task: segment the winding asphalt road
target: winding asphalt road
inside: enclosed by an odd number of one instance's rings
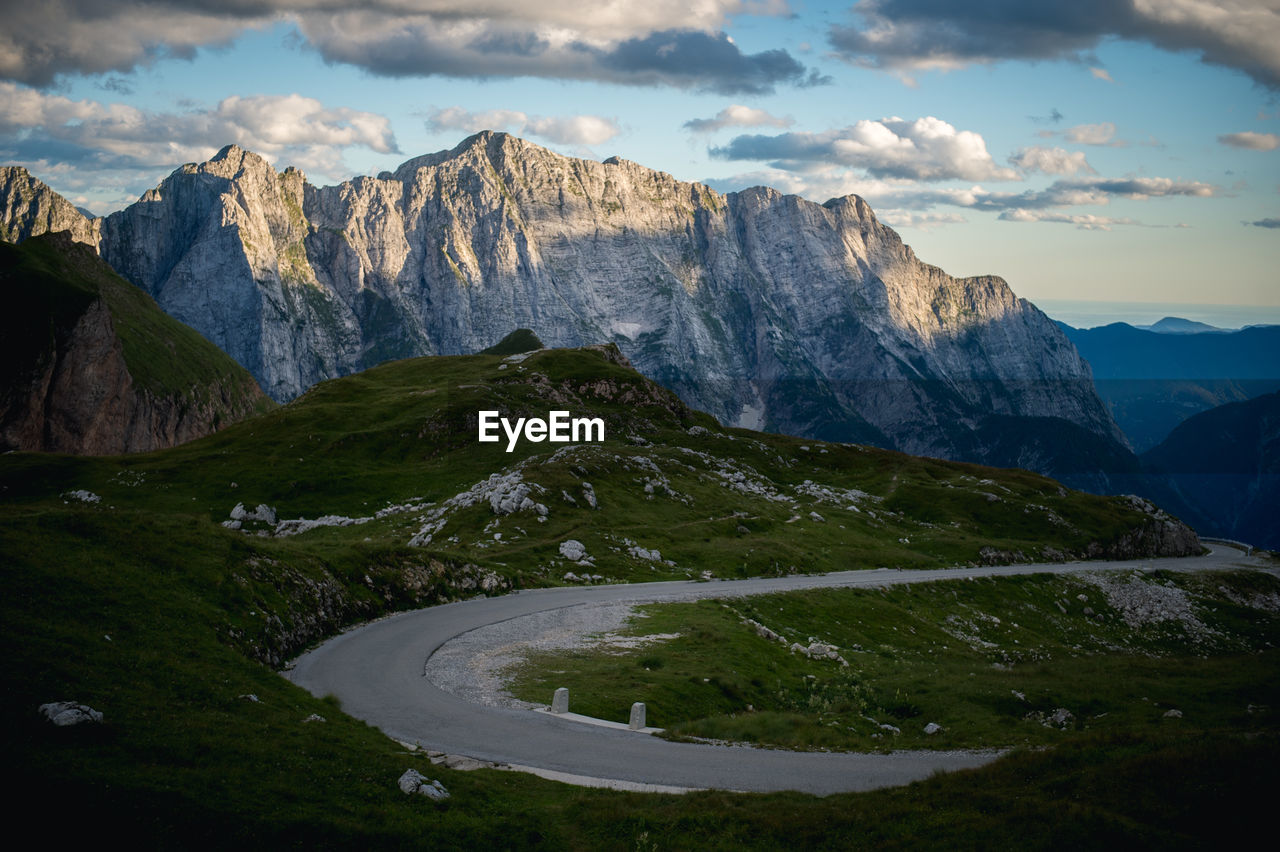
[[[1210,555],[1191,558],[906,571],[888,569],[730,581],[657,583],[544,589],[470,600],[403,613],[361,626],[330,640],[299,658],[285,676],[317,696],[336,695],[345,713],[371,723],[395,739],[440,752],[494,762],[564,780],[618,782],[633,789],[673,790],[709,788],[748,791],[796,790],[820,795],[901,785],[935,773],[982,766],[999,755],[995,752],[902,751],[885,754],[802,752],[671,742],[641,733],[582,724],[547,713],[480,706],[439,689],[424,677],[425,661],[448,640],[477,628],[536,612],[599,602],[635,603],[737,596],[827,587],[876,587],[933,580],[1049,573],[1061,574],[1103,569],[1144,569],[1202,570],[1256,564],[1232,548],[1212,544]]]

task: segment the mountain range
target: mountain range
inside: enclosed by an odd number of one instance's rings
[[[1097,389],[1136,452],[1143,453],[1163,441],[1177,425],[1193,415],[1224,404],[1247,400],[1280,389],[1280,326],[1252,326],[1237,330],[1216,329],[1176,318],[1167,318],[1146,329],[1120,322],[1089,329],[1078,329],[1059,323],[1061,329],[1091,365]]]
[[[865,442],[918,454],[1026,467],[1060,476],[1097,471],[1099,458],[1129,459],[1123,436],[1093,386],[1089,367],[1059,327],[995,276],[955,278],[924,262],[855,195],[818,204],[761,187],[725,195],[615,157],[602,162],[563,157],[508,134],[482,132],[448,151],[411,159],[394,171],[315,188],[294,167],[278,172],[260,156],[229,145],[208,162],[183,166],[127,209],[91,220],[20,168],[0,169],[0,211],[7,240],[19,241],[46,230],[70,230],[120,273],[247,368],[275,400],[290,400],[317,382],[400,357],[478,352],[517,326],[531,329],[551,347],[614,342],[640,370],[725,423],[830,440]]]
[[[1137,489],[1205,534],[1229,538],[1272,549],[1280,548],[1280,425],[1280,391],[1226,404],[1196,414],[1178,425],[1162,443],[1141,455],[1146,476],[1135,485]]]

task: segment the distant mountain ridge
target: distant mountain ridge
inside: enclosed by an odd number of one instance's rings
[[[1280,326],[1250,326],[1242,329],[1168,333],[1117,323],[1090,329],[1076,329],[1059,322],[1059,326],[1091,365],[1097,388],[1137,453],[1154,448],[1180,423],[1195,414],[1223,404],[1241,401],[1280,389]],[[1165,320],[1166,327],[1182,328]]]
[[[1272,549],[1280,549],[1280,391],[1243,401],[1226,404],[1192,416],[1176,428],[1160,445],[1143,454],[1142,461],[1149,474],[1144,492],[1205,534],[1237,539]]]
[[[1168,316],[1150,325],[1142,325],[1134,327],[1144,330],[1167,334],[1192,334],[1230,331],[1209,324],[1178,317]]]
[[[913,453],[996,463],[1012,458],[1032,458],[1040,471],[1059,476],[1097,467],[1069,450],[1089,435],[1123,456],[1123,436],[1094,390],[1088,366],[1055,324],[993,276],[957,279],[923,262],[854,195],[820,205],[760,187],[726,195],[614,157],[602,163],[564,157],[509,135],[484,132],[448,151],[417,157],[390,172],[317,189],[293,167],[279,173],[257,155],[229,145],[207,163],[185,165],[127,209],[100,220],[80,221],[49,199],[3,202],[7,237],[20,240],[53,225],[29,212],[37,202],[98,251],[120,273],[152,294],[167,312],[196,328],[249,369],[273,398],[290,399],[317,381],[404,356],[477,352],[514,328],[528,328],[551,347],[613,342],[645,373],[727,423],[826,439],[874,443]],[[994,419],[1020,421],[1028,429],[1045,420],[1080,440],[1033,440],[1034,452],[993,439]]]

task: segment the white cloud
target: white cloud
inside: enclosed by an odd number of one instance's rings
[[[1021,149],[1009,158],[1010,164],[1021,170],[1042,172],[1046,174],[1073,175],[1077,173],[1096,174],[1083,152],[1069,152],[1059,147],[1049,148],[1035,146]]]
[[[951,224],[962,224],[968,221],[965,217],[958,214],[944,213],[928,213],[890,208],[876,211],[877,218],[882,222],[896,229],[911,228],[923,230],[931,230]]]
[[[1008,60],[1037,61],[1045,60],[1094,61],[1095,48],[1112,38],[1143,42],[1174,52],[1195,51],[1203,62],[1238,69],[1268,88],[1280,88],[1280,5],[1273,0],[1128,0],[1124,2],[1065,3],[1060,0],[970,0],[943,4],[933,0],[862,0],[854,5],[851,25],[831,25],[828,39],[839,55],[853,64],[899,72],[934,69],[947,70]]]
[[[1103,145],[1116,144],[1112,142],[1117,127],[1111,121],[1102,123],[1077,125],[1066,130],[1063,134],[1067,141],[1078,144],[1097,145]]]
[[[622,131],[616,120],[592,115],[552,116],[540,117],[513,110],[493,110],[473,112],[455,106],[434,111],[427,120],[427,127],[434,131],[457,129],[472,133],[484,130],[508,130],[517,134],[538,137],[556,144],[587,146],[600,144],[617,136]]]
[[[787,127],[794,124],[794,119],[787,117],[777,117],[764,110],[735,104],[719,111],[715,117],[708,119],[693,119],[684,123],[684,127],[694,132],[703,133],[713,132],[729,127],[760,127],[764,126]]]
[[[1223,144],[1233,147],[1251,150],[1264,151],[1274,150],[1280,146],[1280,135],[1272,133],[1262,133],[1251,131],[1242,132],[1220,135],[1217,140]]]
[[[1047,222],[1071,224],[1082,230],[1092,230],[1109,231],[1114,225],[1143,226],[1142,222],[1126,217],[1121,218],[1100,216],[1089,214],[1066,214],[1018,209],[1002,212],[998,218],[1005,221],[1022,222]]]
[[[224,145],[232,142],[272,160],[286,156],[290,162],[338,179],[350,176],[340,157],[344,148],[366,148],[383,154],[399,151],[388,119],[378,114],[345,108],[325,107],[320,101],[299,95],[229,96],[213,108],[179,113],[150,112],[126,105],[50,95],[10,83],[0,82],[0,146],[16,157],[40,157],[42,148],[58,147],[60,159],[102,167],[146,168],[206,159]]]
[[[851,126],[818,133],[793,132],[775,136],[753,135],[738,136],[724,146],[710,149],[712,156],[732,160],[768,160],[776,168],[802,171],[816,164],[837,164],[865,170],[870,177],[924,180],[1010,180],[1018,178],[1014,171],[996,165],[988,152],[983,137],[974,131],[961,131],[944,121],[930,116],[911,121],[893,117],[877,120],[862,120]]]
[[[356,5],[329,0],[37,0],[5,9],[5,26],[0,32],[0,78],[46,87],[61,75],[126,72],[169,58],[191,58],[198,48],[228,44],[248,29],[267,27],[285,19],[296,26],[304,45],[319,52],[326,61],[352,64],[381,75],[479,77],[530,76],[564,79],[592,79],[639,85],[664,85],[726,92],[768,92],[781,83],[803,85],[827,82],[779,48],[746,55],[721,32],[733,15],[788,15],[785,0],[654,0],[592,4],[587,10],[576,0],[370,0]]]
[[[951,223],[950,214],[931,212],[942,206],[999,214],[1005,221],[1067,223],[1088,230],[1103,230],[1114,226],[1143,224],[1130,218],[1061,212],[1069,207],[1109,205],[1114,198],[1135,201],[1177,197],[1204,198],[1220,194],[1220,188],[1210,184],[1159,177],[1143,178],[1111,178],[1093,177],[1056,180],[1048,188],[1015,192],[995,192],[978,185],[962,188],[934,188],[899,179],[861,178],[837,166],[822,166],[807,172],[767,169],[706,182],[725,193],[756,185],[769,186],[819,202],[853,193],[867,200],[886,223],[920,227]]]
[[[1093,77],[1108,82],[1113,83],[1115,82],[1108,71],[1105,69],[1097,67],[1091,67],[1090,71]]]
[[[569,145],[596,145],[607,141],[618,135],[622,131],[617,122],[611,119],[591,115],[531,117],[524,128],[524,132],[547,140],[554,143]]]

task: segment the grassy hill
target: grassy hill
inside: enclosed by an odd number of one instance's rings
[[[633,371],[612,347],[407,360],[321,384],[294,402],[191,443],[157,453],[111,457],[0,455],[0,612],[13,643],[1,660],[5,761],[23,782],[17,807],[74,789],[78,820],[52,829],[54,836],[119,829],[166,846],[386,845],[665,848],[927,842],[996,842],[1016,830],[1033,846],[1086,837],[1156,841],[1194,836],[1204,827],[1183,813],[1171,827],[1166,815],[1194,795],[1181,789],[1116,803],[1096,774],[1166,787],[1169,775],[1191,767],[1226,784],[1197,800],[1249,802],[1260,765],[1275,765],[1275,744],[1206,734],[1191,743],[1157,738],[1079,742],[1054,753],[1028,753],[990,768],[882,793],[831,797],[703,795],[668,797],[580,790],[521,775],[443,770],[288,683],[273,670],[313,642],[388,611],[487,593],[567,582],[737,576],[884,566],[913,567],[1132,552],[1171,540],[1154,534],[1173,525],[1131,500],[1074,493],[1039,475],[921,459],[878,450],[725,429]],[[478,410],[544,418],[552,408],[604,419],[607,439],[600,444],[476,443]],[[101,727],[54,728],[35,713],[40,703],[82,701],[106,714]],[[401,794],[394,782],[410,766],[444,782],[454,797],[441,806]],[[592,562],[569,562],[560,546],[580,541]],[[1066,826],[1056,798],[1065,791],[1076,801]]]
[[[247,371],[196,331],[164,313],[146,293],[118,276],[87,246],[72,241],[66,232],[40,235],[19,245],[0,242],[0,291],[7,308],[0,322],[0,447],[98,453],[155,449],[207,434],[221,426],[274,407]]]

